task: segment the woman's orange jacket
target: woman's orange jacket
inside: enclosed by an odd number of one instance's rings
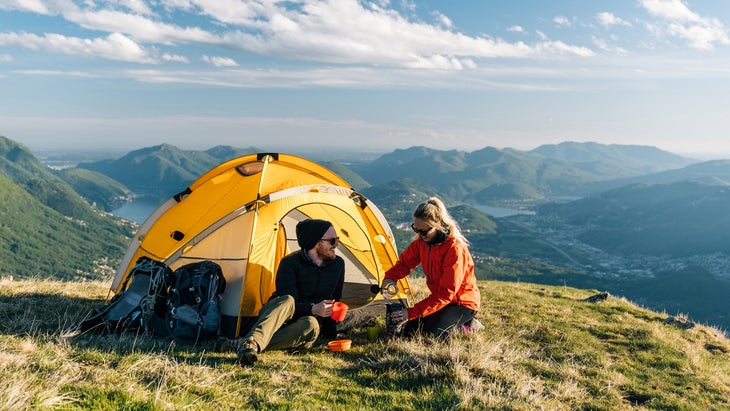
[[[480,293],[477,286],[472,257],[467,246],[449,235],[444,242],[431,246],[419,238],[415,239],[401,254],[398,261],[385,274],[386,279],[398,280],[406,276],[421,263],[425,275],[428,288],[432,292],[429,296],[408,309],[409,320],[430,315],[450,304],[457,304],[478,312],[480,304]]]

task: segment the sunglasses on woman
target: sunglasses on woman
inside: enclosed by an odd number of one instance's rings
[[[414,224],[410,224],[412,225],[410,226],[413,231],[422,236],[427,236],[429,232],[434,228],[432,227],[427,228],[429,229],[420,229],[416,228]]]
[[[323,238],[318,241],[324,241],[328,242],[331,246],[334,246],[339,243],[339,237],[335,237],[331,238]]]

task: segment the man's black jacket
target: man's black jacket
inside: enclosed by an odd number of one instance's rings
[[[307,315],[312,315],[311,310],[312,305],[316,304],[326,299],[331,299],[337,301],[341,300],[344,282],[345,269],[344,260],[338,255],[334,260],[326,262],[321,267],[314,264],[306,253],[300,250],[289,254],[282,259],[278,268],[275,282],[276,290],[272,297],[284,295],[291,295],[295,300],[295,310],[294,319]]]

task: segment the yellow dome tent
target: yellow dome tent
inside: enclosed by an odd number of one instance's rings
[[[221,306],[221,334],[231,336],[241,335],[274,291],[276,270],[281,257],[299,248],[296,240],[295,227],[299,221],[309,218],[323,219],[332,222],[341,241],[336,253],[345,259],[346,271],[342,300],[355,310],[381,297],[372,291],[372,286],[381,284],[385,271],[394,264],[398,257],[393,236],[388,223],[374,204],[351,188],[348,183],[331,171],[311,161],[292,155],[273,153],[260,153],[243,156],[218,165],[200,177],[185,190],[165,202],[143,223],[125,254],[112,283],[110,293],[117,294],[138,259],[143,256],[166,263],[172,270],[189,263],[210,259],[220,265],[227,283]],[[409,291],[407,281],[400,280],[398,298],[405,298]]]

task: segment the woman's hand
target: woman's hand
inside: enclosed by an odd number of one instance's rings
[[[332,307],[335,300],[324,300],[312,306],[311,313],[316,316],[323,317],[329,317],[332,312]]]
[[[391,312],[390,315],[390,320],[393,324],[397,324],[398,325],[408,321],[408,312],[407,308],[404,307],[404,308],[398,311]]]
[[[380,291],[384,298],[388,298],[394,296],[398,289],[396,280],[390,279],[384,279],[382,282],[381,286]],[[395,292],[391,296],[389,290],[395,290]]]

